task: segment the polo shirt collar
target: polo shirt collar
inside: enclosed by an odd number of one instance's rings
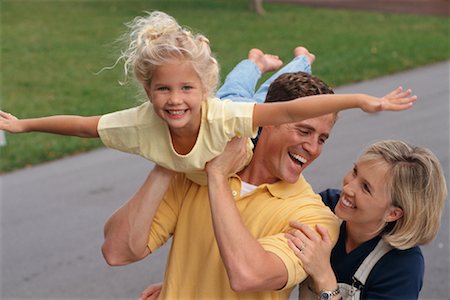
[[[305,184],[307,184],[306,180],[304,178],[301,174],[297,182],[293,183],[288,183],[284,181],[279,181],[272,184],[263,184],[258,187],[261,188],[266,188],[272,196],[282,199],[287,199],[299,194],[304,188]]]

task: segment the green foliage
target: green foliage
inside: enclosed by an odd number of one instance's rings
[[[287,63],[292,57],[292,48],[302,44],[318,56],[313,71],[332,86],[363,80],[446,59],[450,56],[448,45],[449,23],[446,18],[387,14],[381,13],[320,9],[299,6],[265,3],[266,15],[260,16],[248,10],[248,1],[209,0],[119,1],[20,1],[6,0],[1,3],[1,109],[12,113],[21,118],[26,118],[60,114],[98,115],[132,106],[137,103],[139,92],[132,84],[121,86],[118,82],[123,79],[122,65],[98,73],[102,68],[113,66],[120,52],[120,45],[114,42],[125,30],[124,24],[145,11],[162,10],[174,16],[179,22],[207,35],[222,67],[222,79],[237,62],[246,57],[248,50],[254,47],[260,48],[266,52],[278,54]],[[1,160],[0,172],[5,172],[94,148],[102,145],[99,141],[34,133],[18,135],[7,134],[7,146],[0,148]]]

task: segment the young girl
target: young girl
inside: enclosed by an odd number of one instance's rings
[[[351,108],[359,108],[367,112],[376,112],[385,110],[398,111],[410,108],[416,97],[411,96],[411,90],[403,91],[400,87],[381,99],[362,94],[312,96],[285,102],[260,104],[217,100],[214,96],[219,76],[219,66],[211,51],[208,39],[200,34],[194,34],[179,25],[174,18],[162,12],[155,11],[144,17],[139,17],[129,24],[130,30],[130,38],[129,47],[120,58],[125,61],[124,67],[126,76],[131,70],[136,80],[141,84],[148,97],[148,101],[137,107],[101,116],[84,117],[76,116],[56,116],[34,119],[19,120],[8,113],[1,112],[0,129],[15,133],[37,131],[84,137],[100,137],[106,146],[126,152],[138,154],[166,168],[187,174],[188,178],[203,185],[206,181],[203,171],[205,163],[221,153],[228,141],[235,136],[254,137],[258,127],[295,122]],[[248,162],[251,157],[252,143],[248,141]]]

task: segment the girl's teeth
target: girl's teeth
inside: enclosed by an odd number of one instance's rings
[[[176,111],[169,111],[170,114],[175,115],[179,115],[183,114],[184,111],[180,110]]]

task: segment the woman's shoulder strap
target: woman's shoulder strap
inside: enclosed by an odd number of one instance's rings
[[[394,248],[382,239],[380,239],[377,245],[372,252],[368,255],[355,273],[354,278],[359,281],[364,286],[367,278],[374,266],[379,260],[382,257],[391,250]]]

